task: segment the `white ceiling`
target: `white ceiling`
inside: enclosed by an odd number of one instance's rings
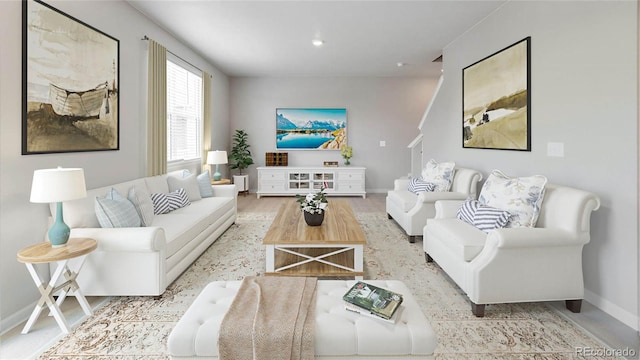
[[[224,1],[206,0],[194,1],[162,0],[127,0],[130,4],[205,58],[229,76],[439,76],[442,63],[432,63],[440,55],[444,47],[500,6],[507,0],[463,0],[365,1],[313,1],[309,0],[289,1]],[[324,47],[316,48],[310,43],[315,37],[325,41]],[[398,62],[407,63],[405,67],[397,67]]]

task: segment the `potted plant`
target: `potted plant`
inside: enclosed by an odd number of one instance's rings
[[[328,205],[328,201],[324,192],[324,186],[318,193],[309,193],[305,196],[300,195],[296,195],[297,199],[296,201],[300,204],[300,207],[304,214],[305,223],[310,226],[318,226],[322,224],[324,217],[324,212]]]
[[[232,140],[233,140],[232,148],[229,155],[229,167],[232,169],[239,169],[239,175],[233,175],[234,183],[240,192],[244,192],[248,191],[248,175],[243,174],[243,170],[254,164],[249,148],[250,146],[247,141],[248,134],[243,130],[235,130],[235,133]]]

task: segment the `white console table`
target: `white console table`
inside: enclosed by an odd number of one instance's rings
[[[303,194],[318,191],[324,187],[326,195],[347,196],[359,196],[366,197],[365,184],[365,167],[301,167],[279,166],[257,167],[258,175],[258,186],[257,197],[266,196],[277,196]]]

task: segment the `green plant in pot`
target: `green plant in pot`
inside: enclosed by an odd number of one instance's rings
[[[243,182],[243,188],[239,191],[244,191],[248,190],[248,180],[245,180],[247,176],[243,174],[243,170],[254,164],[249,148],[250,146],[247,141],[248,135],[244,130],[236,130],[232,140],[233,141],[231,150],[229,154],[229,167],[232,169],[238,169],[240,177],[244,177]],[[234,175],[234,184],[236,178]]]

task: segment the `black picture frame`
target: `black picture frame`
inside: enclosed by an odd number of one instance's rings
[[[22,77],[22,155],[75,152],[120,150],[119,135],[119,40],[39,0],[25,0],[23,4],[23,23],[22,44],[23,48]]]
[[[462,138],[463,148],[469,148],[526,151],[531,151],[531,37],[527,37],[515,43],[464,68],[462,76],[463,103],[462,110]]]

